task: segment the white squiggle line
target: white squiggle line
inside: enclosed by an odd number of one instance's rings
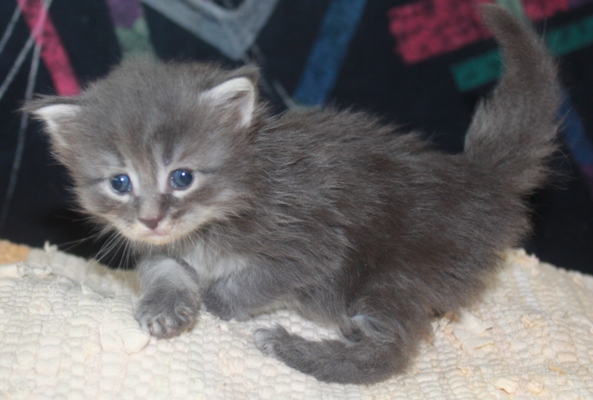
[[[3,96],[16,75],[19,71],[29,51],[34,44],[35,38],[31,35],[18,55],[14,63],[2,84],[0,87],[0,101],[3,97]]]
[[[10,207],[15,190],[24,151],[26,135],[29,119],[29,113],[22,113],[17,140],[17,145],[9,179],[9,182],[4,201],[2,205],[2,211],[0,214],[0,227],[4,226]],[[26,101],[28,101],[32,98],[36,80],[39,65],[41,49],[41,45],[36,45],[33,54],[30,71],[27,84],[25,96]]]
[[[43,3],[44,6],[40,15],[40,17],[36,23],[35,27],[31,31],[27,41],[17,57],[5,79],[0,87],[0,100],[2,99],[6,91],[20,69],[29,51],[34,46],[35,38],[41,30],[46,20],[49,8],[53,0],[48,0]]]
[[[25,146],[26,135],[29,119],[29,113],[22,113],[17,139],[17,144],[13,161],[7,189],[0,214],[0,227],[3,227],[8,216],[13,196],[15,191]],[[41,15],[29,37],[25,46],[21,51],[9,75],[15,68],[18,64],[17,73],[30,47],[34,44],[35,37],[43,25],[45,21],[49,7],[53,0],[49,0],[44,3],[44,8]],[[37,44],[34,50],[31,63],[31,67],[28,78],[25,93],[26,102],[32,98],[35,86],[39,65],[41,50],[41,46]],[[2,86],[6,91],[5,85],[7,88],[9,83],[8,78]],[[5,92],[0,89],[0,100]],[[22,61],[18,59],[22,57]]]
[[[15,9],[11,18],[0,41],[0,55],[3,51],[5,46],[9,39],[12,35],[15,26],[21,14],[21,8],[17,5],[15,5]]]
[[[140,0],[145,4],[155,9],[177,24],[216,48],[222,53],[233,60],[239,60],[255,40],[259,32],[265,24],[279,0],[244,0],[239,7],[229,10],[212,2],[204,0]],[[229,30],[234,33],[230,37],[224,30]]]

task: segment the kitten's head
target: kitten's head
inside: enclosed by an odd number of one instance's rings
[[[256,68],[247,67],[233,71],[225,71],[209,65],[191,64],[166,64],[145,60],[126,61],[105,78],[91,85],[77,98],[46,97],[28,104],[26,108],[45,123],[55,155],[68,169],[73,177],[75,193],[82,208],[107,228],[115,229],[134,242],[163,245],[185,238],[208,224],[244,212],[253,200],[256,174],[251,143],[263,113],[263,107],[258,104],[256,87],[257,73]]]

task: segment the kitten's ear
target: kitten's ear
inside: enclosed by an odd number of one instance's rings
[[[230,79],[207,91],[202,94],[202,98],[208,101],[217,109],[222,111],[226,118],[230,118],[237,119],[237,127],[247,127],[251,125],[255,108],[256,94],[254,85],[250,79],[242,76]]]
[[[46,130],[56,144],[61,147],[66,148],[68,147],[68,142],[63,134],[65,130],[64,125],[71,121],[77,116],[80,111],[81,107],[78,105],[70,103],[54,103],[38,105],[35,102],[24,108],[36,118],[45,122]]]

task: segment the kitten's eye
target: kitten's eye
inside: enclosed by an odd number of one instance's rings
[[[132,190],[132,186],[131,181],[128,175],[124,174],[120,174],[111,178],[110,183],[113,189],[118,193],[123,194]]]
[[[184,189],[188,187],[191,183],[193,179],[193,175],[190,171],[182,169],[172,171],[171,176],[171,184],[174,188],[179,189]]]

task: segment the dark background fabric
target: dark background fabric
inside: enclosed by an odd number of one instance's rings
[[[207,40],[185,28],[167,13],[135,0],[53,0],[48,15],[56,29],[76,80],[81,86],[104,75],[123,58],[137,51],[147,51],[164,60],[209,60],[232,66],[255,61],[262,70],[261,90],[277,112],[293,107],[330,105],[368,111],[400,126],[403,131],[420,130],[443,151],[453,153],[462,151],[464,136],[477,101],[492,89],[493,80],[469,87],[461,87],[454,74],[456,66],[496,50],[496,44],[467,11],[474,8],[476,1],[428,0],[413,1],[381,0],[281,0],[269,2],[270,13],[255,34],[255,39],[241,56],[229,56],[221,44]],[[555,183],[532,196],[534,232],[524,243],[527,249],[543,260],[567,268],[593,273],[593,123],[593,24],[593,5],[589,1],[549,0],[511,2],[516,12],[534,21],[535,29],[549,36],[551,49],[559,58],[567,99],[562,117],[566,119],[562,153],[553,160],[558,174]],[[47,241],[75,254],[91,256],[97,253],[105,241],[92,239],[94,229],[74,210],[66,171],[50,157],[47,140],[36,122],[28,121],[27,129],[19,133],[21,118],[18,109],[24,100],[33,54],[32,49],[0,101],[0,201],[3,217],[0,223],[0,238],[39,247]],[[0,85],[7,75],[32,31],[21,16],[0,55]],[[56,82],[51,68],[42,60],[35,78],[35,94],[56,94]],[[4,33],[16,7],[35,7],[34,0],[0,0],[0,34]],[[251,1],[212,1],[188,0],[184,3],[204,3],[228,11],[237,10]],[[20,134],[24,144],[21,161],[16,164]],[[484,72],[497,67],[481,63]]]

